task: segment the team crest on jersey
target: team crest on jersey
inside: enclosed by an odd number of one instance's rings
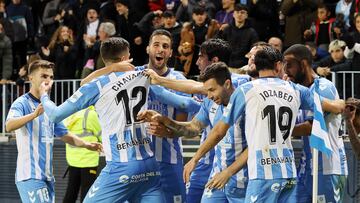
[[[119,181],[120,183],[124,183],[124,184],[129,182],[129,176],[125,175],[121,175],[123,176],[120,176]]]
[[[212,194],[212,189],[206,188],[204,191],[204,196],[208,197],[206,198],[211,198],[211,197],[213,193]]]
[[[278,183],[274,183],[273,185],[272,183],[271,190],[276,193],[280,191],[280,184]]]

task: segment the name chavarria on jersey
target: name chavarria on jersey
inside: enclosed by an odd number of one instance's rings
[[[294,127],[297,114],[300,107],[303,109],[311,109],[313,105],[313,100],[311,95],[309,89],[277,78],[260,78],[240,86],[233,94],[221,120],[232,126],[242,114],[245,113],[245,134],[249,149],[248,161],[247,163],[249,174],[249,179],[265,179],[296,178],[296,172],[294,155],[290,136]]]

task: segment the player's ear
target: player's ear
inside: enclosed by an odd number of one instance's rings
[[[147,46],[146,49],[147,54],[149,54],[149,46]]]
[[[228,89],[230,89],[232,85],[230,78],[229,80],[228,78],[225,82],[225,87]]]

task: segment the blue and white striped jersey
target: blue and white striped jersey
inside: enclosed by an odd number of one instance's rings
[[[328,175],[348,175],[348,168],[343,139],[341,135],[339,135],[339,131],[341,124],[341,114],[337,115],[326,112],[325,111],[324,116],[329,137],[331,147],[333,152],[329,158],[324,154],[319,151],[319,174]],[[312,152],[309,143],[309,136],[303,136],[304,145],[301,162],[300,161],[299,177],[312,173]],[[340,99],[336,88],[333,83],[325,78],[317,78],[319,81],[319,94],[322,98],[326,98],[330,100]],[[315,91],[315,83],[310,87],[310,91]],[[312,115],[307,112],[304,113],[312,119]],[[309,118],[306,118],[298,122],[302,122],[309,119]]]
[[[15,130],[18,154],[17,159],[16,178],[16,182],[31,179],[36,179],[41,180],[54,181],[53,170],[53,149],[54,135],[58,137],[62,136],[68,133],[68,131],[62,123],[54,123],[50,121],[46,113],[44,113],[39,116],[19,129]],[[27,115],[33,112],[40,103],[40,100],[29,93],[26,93],[13,102],[7,117],[7,120]]]
[[[210,178],[230,166],[235,160],[235,158],[239,156],[247,146],[244,130],[245,120],[240,117],[229,129],[225,137],[216,145],[215,150],[215,154],[212,171],[210,175]],[[202,123],[207,126],[211,128],[221,119],[223,113],[224,107],[223,105],[218,105],[210,99],[206,98],[203,102],[200,110],[195,118]],[[246,183],[248,175],[247,168],[245,167],[230,178],[229,182],[227,183],[230,187],[245,188]]]
[[[249,179],[266,179],[289,178],[296,178],[295,160],[290,136],[294,127],[297,114],[300,107],[303,109],[311,109],[313,105],[313,99],[310,93],[309,89],[277,78],[260,78],[242,85],[234,92],[227,107],[224,112],[222,120],[227,124],[232,125],[245,113],[245,134],[249,149],[248,162]]]
[[[182,152],[182,145],[181,138],[162,138],[154,136],[152,137],[153,141],[152,146],[155,153],[156,160],[160,162],[168,163],[173,164],[182,163],[183,159]],[[176,115],[181,112],[177,109],[156,99],[150,94],[148,104],[148,108],[156,111],[163,115],[173,119],[175,119]],[[175,79],[186,79],[181,73],[169,67],[168,70],[163,76],[168,78]],[[178,92],[168,89],[170,91],[175,93],[179,95],[188,96],[190,97],[190,95]],[[144,66],[140,67],[137,67],[141,70],[147,68]]]
[[[153,152],[151,149],[151,137],[147,135],[145,128],[145,124],[138,121],[136,117],[139,112],[145,110],[147,106],[149,87],[149,78],[143,74],[143,71],[130,71],[128,72],[117,72],[102,76],[79,88],[63,105],[68,105],[64,112],[72,111],[76,111],[87,107],[91,105],[94,105],[99,117],[99,121],[102,129],[102,142],[105,155],[106,161],[119,162],[126,162],[146,159],[153,156]],[[44,104],[45,112],[47,109]]]
[[[232,72],[231,77],[232,83],[234,87],[235,88],[236,88],[242,84],[243,84],[250,81],[250,76],[246,75],[241,75],[233,73]],[[212,164],[214,159],[215,151],[216,150],[212,149],[202,157],[199,161],[200,162],[207,164]],[[204,142],[209,132],[211,131],[212,127],[213,126],[209,125],[202,131],[200,141],[200,145]],[[194,95],[200,99],[204,100],[207,97],[203,95]]]

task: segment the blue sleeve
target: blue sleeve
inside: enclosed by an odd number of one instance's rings
[[[195,119],[197,120],[204,124],[206,126],[208,126],[210,123],[209,114],[210,108],[209,110],[210,105],[210,101],[207,99],[206,99],[202,102],[199,112],[196,114]]]
[[[11,106],[7,116],[6,121],[8,121],[10,119],[19,117],[24,116],[25,111],[23,106],[21,102],[17,101],[15,101]]]
[[[164,88],[157,85],[151,85],[149,94],[154,98],[159,101],[160,101],[165,104],[169,105],[181,111],[188,112],[197,112],[200,108],[200,103],[196,101],[190,97],[186,96],[179,95],[169,91]]]
[[[232,95],[230,98],[230,99],[229,103],[225,109],[223,114],[222,121],[226,123],[231,126],[235,123],[238,118],[244,113],[245,109],[245,104],[246,106],[245,99],[245,95],[243,89],[240,87],[236,89],[236,90]]]
[[[296,89],[299,90],[300,94],[300,100],[301,104],[300,105],[300,109],[305,110],[313,110],[314,104],[313,94],[312,93],[309,88],[305,87],[301,85],[295,85]]]
[[[59,106],[52,102],[47,94],[41,96],[41,102],[45,111],[49,117],[52,122],[57,123],[61,121],[69,116],[74,113],[82,109],[94,104],[97,100],[99,95],[99,91],[96,83],[98,80],[89,83],[81,87],[69,98],[65,102]]]
[[[67,134],[68,134],[68,130],[67,129],[63,123],[64,122],[58,122],[60,123],[55,123],[54,129],[54,133],[56,137],[61,137]]]

